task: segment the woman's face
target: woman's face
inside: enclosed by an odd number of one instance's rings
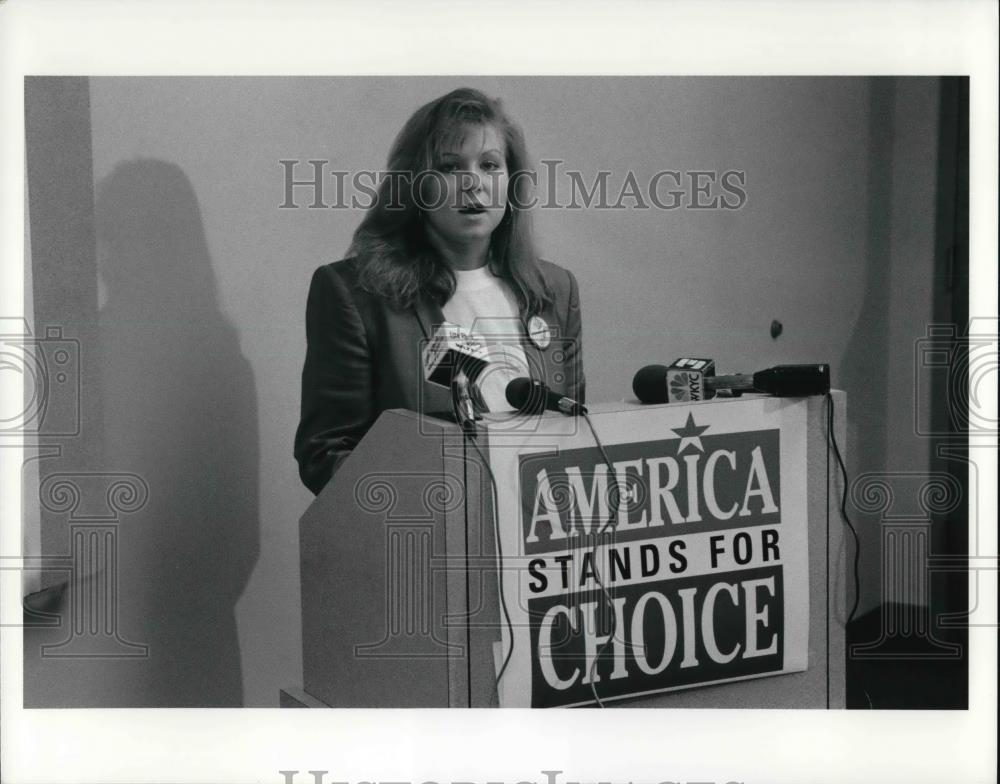
[[[492,125],[468,126],[452,143],[444,148],[435,164],[436,171],[422,189],[422,195],[428,229],[436,239],[458,248],[473,246],[486,242],[503,219],[507,204],[508,176],[505,145],[502,137]]]

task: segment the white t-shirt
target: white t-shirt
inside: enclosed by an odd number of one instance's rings
[[[486,409],[491,412],[511,411],[512,407],[506,401],[506,386],[513,378],[530,376],[526,356],[522,347],[523,327],[516,299],[508,284],[491,273],[488,266],[473,270],[455,270],[456,289],[453,295],[441,309],[448,322],[461,326],[482,338],[487,345],[490,355],[490,366],[477,380],[476,387]]]

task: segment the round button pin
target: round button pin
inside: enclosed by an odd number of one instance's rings
[[[543,349],[547,348],[551,341],[551,334],[548,324],[541,317],[536,315],[529,320],[528,327],[528,335],[530,339],[539,349]]]

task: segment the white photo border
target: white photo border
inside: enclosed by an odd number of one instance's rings
[[[997,316],[997,11],[994,2],[843,2],[579,3],[343,2],[249,2],[10,0],[0,3],[0,233],[0,313],[23,313],[24,76],[31,74],[310,74],[708,74],[971,75],[970,200],[971,316]],[[557,784],[569,781],[648,782],[990,781],[996,772],[996,566],[982,574],[976,620],[988,626],[971,628],[968,711],[621,711],[610,718],[590,709],[553,714],[540,711],[23,710],[20,630],[2,627],[2,765],[4,782],[285,782],[282,770],[300,770],[295,782],[313,782],[309,770],[329,771],[323,782],[550,782],[544,771],[558,771]],[[6,560],[20,551],[20,453],[0,448],[1,548]],[[5,624],[21,616],[19,573],[0,569],[0,616]],[[980,496],[980,551],[996,553],[996,486]],[[997,477],[996,449],[985,449],[977,457],[980,477]],[[20,400],[19,386],[9,383],[1,390],[6,400]],[[984,408],[996,419],[996,388]]]

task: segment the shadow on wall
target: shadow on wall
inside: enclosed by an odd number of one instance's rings
[[[95,209],[99,252],[98,269],[105,297],[99,314],[100,370],[104,399],[104,464],[141,475],[150,486],[147,506],[122,521],[119,539],[119,629],[125,639],[150,646],[148,659],[117,661],[120,678],[105,686],[107,704],[130,706],[241,706],[243,693],[235,608],[259,556],[259,448],[256,388],[249,363],[241,353],[237,333],[221,311],[198,202],[190,181],[178,165],[144,158],[121,163],[98,185]]]

